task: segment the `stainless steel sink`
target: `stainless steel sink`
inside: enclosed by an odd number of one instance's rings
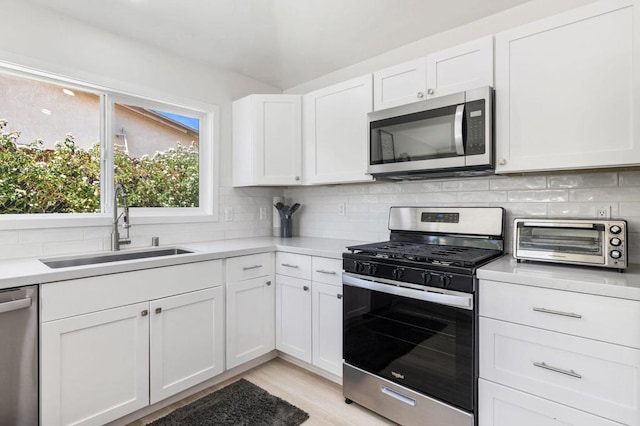
[[[69,267],[98,264],[130,260],[150,258],[170,256],[193,253],[192,251],[174,247],[172,248],[157,249],[140,251],[105,253],[64,258],[44,259],[40,259],[41,262],[53,269]]]

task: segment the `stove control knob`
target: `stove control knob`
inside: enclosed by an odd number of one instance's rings
[[[613,246],[620,246],[622,242],[620,238],[615,237],[610,240],[610,244]]]
[[[403,278],[404,274],[404,268],[396,268],[392,271],[392,275],[393,279],[399,280]]]
[[[355,271],[356,273],[360,273],[364,272],[364,265],[359,261],[355,261],[354,263],[355,267]]]
[[[422,274],[423,284],[425,285],[429,284],[432,280],[433,277],[431,273],[427,272],[422,272]]]
[[[443,275],[441,278],[443,288],[444,287],[449,287],[451,284],[451,276],[449,276]]]
[[[614,259],[620,259],[622,257],[622,253],[618,250],[613,250],[608,254]]]
[[[619,234],[622,230],[620,226],[616,225],[612,225],[609,229],[609,231],[613,234]]]
[[[371,275],[375,275],[378,271],[378,266],[375,264],[370,264],[370,273]]]

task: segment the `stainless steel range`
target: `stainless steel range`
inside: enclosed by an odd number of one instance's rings
[[[343,299],[344,377],[343,392],[347,403],[356,402],[400,424],[422,424],[434,426],[472,426],[476,424],[478,361],[477,351],[476,268],[504,254],[504,208],[453,208],[391,207],[389,217],[390,241],[348,247],[349,252],[343,254]]]

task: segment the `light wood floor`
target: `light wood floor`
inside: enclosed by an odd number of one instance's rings
[[[177,408],[188,404],[242,377],[259,386],[268,392],[281,398],[307,412],[310,416],[303,426],[342,425],[362,426],[391,425],[395,424],[355,404],[345,404],[341,386],[281,359],[276,358],[241,375],[212,387],[134,422],[129,426],[142,426],[166,415]]]

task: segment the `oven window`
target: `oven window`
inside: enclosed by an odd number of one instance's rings
[[[473,354],[473,312],[408,298],[345,285],[344,290],[344,359],[349,364],[455,406],[468,410],[473,410],[474,369]]]
[[[595,229],[589,229],[569,228],[522,226],[519,230],[519,249],[558,253],[578,254],[600,256],[603,254],[603,240],[604,232],[596,227]]]

